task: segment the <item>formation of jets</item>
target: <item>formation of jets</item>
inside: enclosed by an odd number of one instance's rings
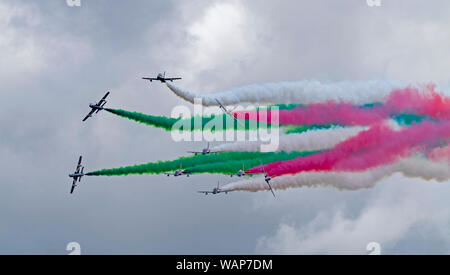
[[[80,156],[76,167],[74,173],[68,175],[73,179],[72,185],[70,191],[71,195],[74,191],[75,187],[77,186],[77,182],[80,182],[82,177],[85,176],[84,171],[84,166],[80,163],[82,163],[82,156]],[[104,109],[105,104],[107,103],[106,98],[109,96],[110,92],[107,92],[100,100],[98,103],[93,103],[89,104],[90,112],[84,117],[82,121],[86,121],[90,117]],[[172,82],[175,80],[180,80],[180,77],[169,78],[165,76],[165,72],[163,73],[159,73],[155,78],[149,77],[143,77],[144,80],[155,81],[160,81],[162,84],[168,81]],[[212,151],[210,148],[210,144],[208,141],[207,147],[199,151],[189,151],[187,152],[195,155],[202,154],[200,155],[216,154],[222,151]],[[172,173],[164,173],[167,177],[172,176],[176,177],[184,175],[188,177],[190,176],[190,172],[187,170],[183,170],[182,165],[180,165],[180,169],[177,170]],[[233,190],[229,190],[225,191],[221,189],[219,184],[211,191],[197,191],[200,193],[204,193],[205,195],[212,194],[227,193]],[[262,171],[264,174],[264,179],[273,195],[275,198],[275,195],[270,183],[271,178],[266,172],[263,164],[261,163],[262,167]],[[221,109],[227,114],[235,119],[239,124],[239,122],[232,112],[227,109],[218,99],[215,99]],[[231,174],[230,177],[236,176],[241,177],[246,176],[245,170],[243,165],[242,169],[235,174]]]

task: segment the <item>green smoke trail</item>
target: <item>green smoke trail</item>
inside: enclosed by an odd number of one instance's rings
[[[278,108],[280,110],[291,110],[304,105],[300,104],[273,104],[275,105],[271,105],[267,106],[267,109],[276,108]],[[257,106],[256,110],[260,110],[262,108],[258,107]]]
[[[284,126],[284,131],[286,134],[301,133],[311,130],[324,129],[329,129],[335,127],[345,127],[348,125],[332,124],[326,125],[288,125]],[[427,116],[423,116],[412,114],[398,114],[396,115],[392,115],[391,118],[396,121],[399,125],[408,126],[414,123],[419,123],[425,120],[437,121],[432,118]],[[367,108],[369,107],[364,107]]]
[[[117,168],[108,169],[104,169],[87,173],[88,176],[114,176],[136,174],[159,174],[180,169],[180,167],[189,171],[199,165],[208,165],[212,166],[210,172],[216,172],[221,169],[214,168],[214,165],[222,165],[224,173],[229,173],[231,168],[228,167],[239,168],[236,172],[242,168],[242,164],[249,168],[254,166],[253,163],[260,160],[264,163],[272,162],[277,159],[294,158],[303,154],[308,154],[308,152],[292,152],[288,153],[282,152],[275,153],[271,152],[267,153],[255,152],[223,152],[223,153],[200,155],[186,157],[182,157],[175,160],[167,161],[161,161],[137,165],[134,165]],[[196,173],[207,172],[205,167],[200,170],[194,170]],[[227,162],[237,162],[231,166],[223,164]]]
[[[194,131],[198,130],[215,132],[213,131],[232,130],[256,130],[262,127],[267,128],[276,127],[276,126],[255,121],[238,119],[237,122],[227,114],[222,114],[207,116],[196,116],[185,119],[179,118],[171,118],[163,116],[159,116],[149,115],[137,112],[133,112],[119,109],[104,108],[109,112],[125,118],[169,131],[175,130],[186,131]],[[333,124],[319,125],[281,125],[280,123],[279,127],[285,127],[285,134],[300,133],[310,130],[321,129],[328,129],[337,126],[346,126],[344,125]],[[410,125],[414,123],[420,122],[426,119],[432,120],[432,118],[411,114],[396,114],[391,117],[401,125]],[[298,104],[281,104],[277,105],[270,105],[269,107],[275,106],[281,109],[292,109],[299,106]],[[360,108],[370,108],[377,104],[371,104],[369,105],[365,105]]]
[[[218,131],[234,129],[235,130],[256,130],[262,127],[267,128],[276,127],[269,124],[256,122],[257,121],[249,121],[238,119],[238,121],[235,120],[227,114],[222,114],[207,116],[194,116],[186,119],[180,118],[171,118],[163,116],[159,116],[149,115],[137,112],[133,112],[120,109],[105,108],[105,110],[116,115],[151,126],[163,129],[167,131],[177,130],[184,131],[194,131],[198,130],[205,131]],[[216,128],[216,126],[222,126],[220,127]]]
[[[285,126],[284,129],[284,133],[287,134],[302,133],[310,130],[327,129],[340,126],[341,127],[345,127],[345,125],[331,124],[327,124],[329,125],[297,125],[299,126],[293,125]]]
[[[216,163],[208,163],[195,166],[191,168],[186,169],[188,173],[195,174],[199,173],[222,174],[236,174],[239,170],[244,169],[248,169],[260,165],[261,163],[266,164],[278,161],[290,160],[302,156],[306,156],[320,152],[321,151],[307,151],[297,152],[292,152],[264,153],[260,157],[252,158],[244,160],[232,160],[224,162]]]
[[[432,118],[427,116],[423,116],[412,114],[399,114],[397,115],[393,115],[392,118],[393,119],[400,125],[409,126],[414,123],[419,123],[425,120],[436,121],[436,120]]]

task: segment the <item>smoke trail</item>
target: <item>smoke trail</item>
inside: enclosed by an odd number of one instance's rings
[[[137,112],[133,112],[120,109],[105,108],[105,110],[113,114],[141,123],[166,130],[171,132],[175,125],[180,125],[180,128],[176,127],[176,130],[189,131],[198,131],[196,130],[207,131],[236,130],[256,130],[261,127],[268,128],[276,127],[275,125],[255,123],[249,123],[248,121],[240,120],[237,122],[232,118],[226,114],[222,114],[199,117],[194,116],[186,119],[180,118],[171,118],[163,116],[157,116],[149,115]],[[217,129],[213,126],[215,122],[224,127]]]
[[[223,162],[213,163],[208,163],[194,166],[194,167],[186,169],[187,172],[194,174],[202,173],[219,174],[226,174],[235,175],[238,171],[244,169],[245,172],[245,167],[252,167],[261,163],[266,164],[274,161],[289,160],[299,157],[303,157],[314,154],[320,151],[303,151],[301,152],[289,152],[267,153],[259,157],[251,158],[243,160],[231,160]]]
[[[120,109],[105,108],[105,110],[113,114],[141,123],[155,127],[165,129],[163,130],[170,131],[174,124],[180,120],[180,118],[170,118],[162,116],[158,116],[148,115],[137,112],[133,112]]]
[[[327,125],[331,124],[350,125],[369,125],[386,118],[390,115],[385,105],[376,105],[370,108],[357,106],[347,103],[327,102],[325,103],[319,103],[303,106],[288,110],[281,110],[277,112],[251,110],[249,111],[234,111],[233,114],[237,119],[249,119],[258,121],[271,122],[272,120],[279,121],[280,124],[287,125]]]
[[[296,126],[290,125],[283,125],[285,135],[286,134],[298,134],[303,133],[310,130],[329,129],[335,127],[343,127],[346,125],[329,124],[327,125],[294,125]]]
[[[298,151],[315,150],[328,149],[349,138],[356,135],[361,131],[368,128],[362,127],[335,127],[327,129],[310,130],[300,134],[281,135],[279,142],[278,151],[287,151],[285,152]],[[232,151],[239,151],[256,152],[260,151],[261,146],[263,143],[261,140],[256,142],[238,142],[221,144],[211,149],[214,151],[223,151],[227,152]]]
[[[391,129],[385,125],[381,125],[375,126],[368,130],[360,132],[357,136],[351,138],[337,145],[331,150],[318,154],[303,158],[299,158],[289,161],[272,163],[266,166],[266,170],[268,174],[274,177],[289,174],[295,174],[299,172],[316,171],[328,171],[332,170],[347,171],[358,171],[385,164],[391,163],[401,157],[406,157],[412,154],[416,150],[418,146],[436,146],[440,140],[447,140],[450,136],[450,122],[446,122],[441,123],[429,122],[425,122],[397,131]],[[255,167],[248,170],[247,173],[261,173],[261,167]]]
[[[395,90],[384,100],[386,104],[379,104],[368,107],[365,106],[361,107],[348,103],[329,101],[330,102],[312,104],[278,112],[270,112],[263,110],[253,110],[237,111],[233,112],[235,117],[239,119],[248,119],[267,122],[271,122],[273,119],[283,125],[292,125],[329,124],[333,123],[347,125],[369,125],[390,117],[405,113],[409,113],[421,116],[425,116],[439,120],[448,120],[450,117],[450,99],[435,92],[433,86],[426,86],[421,90],[411,87],[403,89]]]
[[[226,91],[209,94],[198,94],[181,89],[167,82],[168,88],[177,95],[187,101],[193,103],[195,98],[201,98],[204,106],[217,106],[216,98],[223,104],[228,105],[247,103],[296,103],[305,104],[318,103],[332,100],[338,102],[342,101],[359,105],[380,101],[394,89],[407,87],[409,85],[396,81],[373,80],[371,81],[353,81],[331,82],[327,83],[313,80],[306,80],[297,82],[286,82],[259,84],[255,84],[231,89]]]
[[[425,120],[436,121],[426,116],[422,116],[413,114],[399,114],[397,115],[393,115],[392,118],[397,124],[404,126],[409,126],[413,124],[414,123],[419,123]]]
[[[428,116],[434,119],[441,120],[450,120],[450,100],[449,93],[442,95],[435,91],[436,87],[435,85],[426,85],[422,91],[411,87],[394,91],[387,99],[386,106],[391,109],[393,113],[411,113],[424,116]]]
[[[324,186],[334,187],[343,190],[356,190],[364,188],[371,188],[378,182],[384,178],[398,172],[402,173],[405,177],[411,177],[422,178],[426,180],[446,181],[450,179],[450,175],[449,162],[444,161],[438,162],[431,161],[424,158],[414,157],[413,158],[403,159],[393,164],[379,167],[375,169],[361,172],[311,172],[301,173],[294,175],[286,175],[271,179],[271,184],[273,189],[281,189]],[[262,178],[251,178],[253,179],[243,180],[228,184],[221,188],[228,191],[235,190],[256,192],[257,191],[267,190],[267,185]]]
[[[204,173],[208,172],[215,173],[220,172],[220,168],[225,173],[236,172],[241,169],[243,164],[248,167],[251,167],[259,163],[260,159],[264,163],[269,163],[277,160],[278,159],[292,159],[300,156],[304,156],[316,153],[316,151],[312,152],[295,152],[289,153],[283,152],[275,153],[271,152],[267,153],[253,152],[228,152],[213,154],[191,156],[178,158],[177,160],[152,162],[138,165],[133,165],[117,168],[99,170],[87,173],[88,176],[115,176],[135,174],[160,174],[165,172],[174,171],[181,168],[189,171],[192,173]],[[203,168],[195,170],[197,166],[206,165]],[[208,166],[210,170],[206,170]],[[225,164],[229,162],[231,164]]]
[[[435,148],[428,154],[428,158],[435,161],[448,161],[450,164],[450,145],[448,145],[448,141],[447,140],[447,145],[445,146]]]
[[[106,169],[91,172],[86,174],[90,176],[111,176],[135,174],[159,174],[180,169],[180,165],[184,169],[207,163],[214,163],[225,162],[231,160],[245,160],[249,158],[258,158],[263,156],[267,153],[237,152],[228,152],[224,153],[201,155],[196,155],[184,157],[181,157],[175,160],[152,162],[144,164],[127,166],[118,168]]]

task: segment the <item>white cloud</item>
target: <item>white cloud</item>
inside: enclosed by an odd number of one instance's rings
[[[421,180],[407,180],[398,174],[385,180],[382,184],[381,190],[371,199],[357,216],[353,217],[343,209],[326,211],[319,213],[316,218],[306,225],[297,226],[293,223],[283,222],[274,236],[259,238],[256,250],[257,253],[306,254],[367,254],[366,247],[369,242],[378,242],[386,253],[395,253],[395,242],[402,240],[413,227],[422,224],[434,227],[444,243],[449,244],[449,239],[444,237],[448,234],[443,230],[442,225],[450,221],[449,210],[437,204],[432,202],[434,192],[444,191],[445,186],[434,182],[428,182]],[[410,253],[420,253],[420,251],[410,251]]]
[[[203,70],[210,69],[218,65],[217,63],[238,61],[250,52],[254,33],[248,30],[247,14],[245,8],[237,1],[230,2],[218,2],[206,9],[203,16],[188,26],[187,31],[191,41],[188,55],[192,60],[193,65],[198,66],[198,69]]]
[[[182,73],[184,85],[193,85],[205,90],[209,90],[223,88],[223,84],[241,80],[248,68],[253,68],[252,64],[266,54],[266,49],[262,44],[263,30],[265,25],[262,19],[251,12],[250,8],[246,6],[243,1],[205,1],[180,3],[176,8],[174,20],[170,21],[163,21],[149,31],[149,39],[161,42],[150,49],[150,56],[164,66],[174,69]],[[210,81],[203,81],[199,84],[199,79],[205,80],[206,78]]]

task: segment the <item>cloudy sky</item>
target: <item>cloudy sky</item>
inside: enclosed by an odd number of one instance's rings
[[[209,175],[173,179],[160,176],[137,176],[102,178],[84,178],[74,195],[69,195],[70,181],[67,175],[73,171],[77,157],[82,153],[87,171],[176,158],[187,150],[200,149],[205,145],[199,142],[172,142],[169,133],[102,113],[82,124],[81,119],[88,110],[87,104],[98,99],[107,90],[111,91],[109,106],[159,115],[169,115],[175,106],[187,104],[172,94],[164,85],[144,82],[141,78],[165,70],[171,75],[184,77],[177,85],[190,90],[209,92],[247,84],[273,81],[315,79],[326,81],[384,79],[430,82],[447,85],[450,68],[450,5],[449,1],[381,0],[381,7],[369,7],[365,0],[273,1],[265,0],[231,1],[158,1],[81,0],[81,7],[69,7],[64,0],[33,1],[2,0],[0,4],[0,171],[0,253],[25,253],[66,254],[66,244],[78,241],[84,254],[137,253],[153,254],[296,253],[368,254],[366,247],[369,242],[379,242],[383,254],[450,253],[450,211],[448,205],[450,182],[440,183],[392,175],[370,190],[340,191],[330,188],[310,188],[279,191],[276,201],[269,192],[250,193],[238,192],[222,196],[200,196],[195,190],[214,187],[218,179],[223,183],[231,182],[230,177]]]

